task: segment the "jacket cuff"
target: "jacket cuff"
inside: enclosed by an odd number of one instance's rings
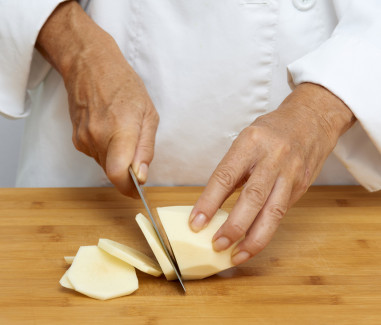
[[[370,190],[381,190],[381,108],[380,104],[381,66],[380,62],[381,48],[366,40],[336,34],[314,51],[299,59],[288,66],[291,87],[306,82],[318,84],[326,88],[342,100],[351,110],[359,122],[341,137],[334,152],[357,180],[365,187]]]
[[[1,6],[0,33],[0,108],[0,114],[10,118],[21,118],[27,116],[29,112],[29,108],[25,104],[27,97],[27,87],[37,85],[36,81],[40,78],[41,73],[36,71],[33,76],[30,76],[32,59],[44,65],[41,71],[47,71],[49,66],[34,49],[35,43],[40,30],[48,18],[55,9],[63,0],[48,0],[40,1],[20,0],[4,1]]]

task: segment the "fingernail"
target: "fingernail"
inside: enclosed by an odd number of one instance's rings
[[[196,232],[197,232],[203,229],[205,224],[206,224],[206,216],[202,213],[200,213],[192,220],[190,225],[192,230]]]
[[[145,183],[146,179],[147,179],[148,169],[148,165],[145,163],[141,163],[138,170],[137,176],[139,180],[140,183]]]
[[[232,256],[232,262],[235,266],[236,265],[240,264],[246,261],[251,257],[250,254],[246,251],[241,251]]]
[[[213,242],[213,247],[215,251],[221,251],[226,249],[230,246],[231,242],[227,237],[219,237],[218,239]]]

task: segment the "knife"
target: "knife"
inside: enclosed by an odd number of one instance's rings
[[[176,260],[170,244],[168,238],[162,225],[160,219],[154,211],[156,210],[151,210],[147,200],[144,194],[144,189],[140,184],[131,166],[129,168],[129,172],[138,192],[150,219],[156,233],[158,237],[166,255],[169,260],[182,287],[185,293],[186,291],[185,286],[184,286]]]

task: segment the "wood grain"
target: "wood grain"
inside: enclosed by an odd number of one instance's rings
[[[369,193],[359,187],[313,187],[288,213],[270,245],[256,257],[245,264],[204,280],[186,282],[187,294],[183,295],[176,283],[167,282],[164,277],[156,278],[138,272],[140,288],[133,295],[106,301],[98,301],[60,287],[58,281],[67,268],[62,256],[75,254],[79,246],[96,244],[100,237],[112,239],[136,248],[153,256],[134,220],[136,213],[144,211],[141,202],[123,197],[111,188],[41,189],[0,189],[0,324],[212,324],[381,324],[381,192]],[[192,205],[202,190],[197,187],[163,188],[147,188],[147,194],[153,206]],[[239,193],[235,193],[224,205],[225,210],[231,209]]]

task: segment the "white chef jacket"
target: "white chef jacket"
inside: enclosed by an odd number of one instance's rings
[[[240,131],[261,115],[276,109],[294,86],[303,82],[312,82],[324,86],[346,103],[358,119],[355,125],[342,136],[317,179],[317,184],[350,184],[358,182],[370,190],[379,190],[381,186],[381,2],[377,0],[184,0],[94,0],[81,2],[89,15],[96,23],[113,36],[128,61],[143,80],[161,118],[157,134],[155,156],[150,168],[148,183],[156,185],[204,185],[214,169]],[[0,113],[11,118],[27,118],[17,182],[17,186],[97,186],[109,184],[103,170],[90,158],[77,151],[71,141],[72,127],[69,116],[66,90],[62,78],[33,48],[39,31],[46,20],[61,0],[2,0],[0,6]]]

